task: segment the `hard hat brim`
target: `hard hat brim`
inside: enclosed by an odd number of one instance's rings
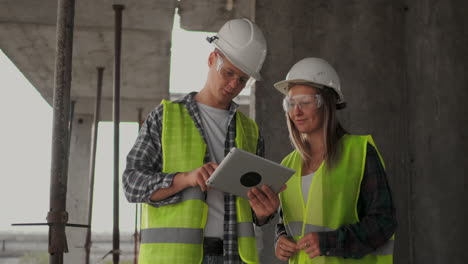
[[[293,79],[291,80],[285,80],[275,83],[274,86],[277,90],[285,95],[288,95],[288,87],[290,83],[302,83],[315,84],[309,80],[301,79]],[[316,88],[320,89],[323,88],[323,85],[316,84]]]
[[[322,89],[326,86],[324,86],[320,84],[315,84],[315,83],[305,79],[292,79],[290,80],[285,80],[275,83],[274,86],[278,91],[287,96],[288,94],[288,87],[290,83],[295,83],[299,84],[301,83],[314,85],[316,89]],[[342,94],[334,89],[333,89],[336,93],[337,91],[338,99],[337,103],[340,104],[345,102]]]

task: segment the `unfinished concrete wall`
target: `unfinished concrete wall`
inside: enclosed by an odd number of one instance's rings
[[[311,56],[322,57],[334,65],[341,78],[343,91],[348,107],[339,114],[347,130],[355,134],[372,134],[385,160],[396,207],[399,224],[395,252],[395,263],[467,263],[466,239],[468,233],[462,229],[462,223],[466,221],[466,203],[468,195],[463,193],[466,183],[463,173],[467,168],[467,122],[465,102],[468,98],[467,94],[468,84],[466,72],[468,42],[466,13],[468,2],[420,0],[416,1],[390,0],[372,1],[310,1],[306,0],[274,1],[257,0],[256,21],[265,32],[269,47],[268,56],[263,70],[264,82],[258,83],[255,93],[255,116],[264,134],[267,146],[267,157],[279,162],[291,149],[281,105],[282,96],[274,90],[273,83],[282,79],[293,64],[302,58]],[[264,244],[266,249],[274,236],[268,235],[275,229],[271,226],[264,228]],[[274,252],[272,247],[269,255],[264,249],[263,263],[282,263],[274,259]]]
[[[468,2],[460,0],[440,1],[419,0],[409,4],[406,32],[407,44],[406,60],[408,71],[409,105],[411,148],[412,174],[412,194],[410,203],[413,210],[408,213],[412,219],[411,237],[414,250],[414,263],[468,263],[468,243],[466,239],[468,232],[466,228],[468,211],[467,207],[468,199],[466,174],[468,170],[468,119],[467,115],[468,87],[467,69],[468,65]]]

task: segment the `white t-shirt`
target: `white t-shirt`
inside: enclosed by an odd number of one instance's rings
[[[304,202],[304,204],[307,204],[307,200],[310,187],[312,180],[314,176],[315,172],[310,174],[309,174],[301,177],[302,185],[302,191]]]
[[[207,146],[212,162],[219,164],[224,158],[225,142],[228,126],[228,122],[229,114],[228,110],[223,110],[199,103],[197,103],[200,113],[201,119],[205,134],[208,146]],[[224,232],[224,193],[220,191],[212,189],[207,192],[208,216],[204,237],[217,237],[223,240]]]

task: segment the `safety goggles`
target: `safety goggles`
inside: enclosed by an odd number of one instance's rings
[[[249,81],[250,77],[242,76],[230,69],[225,69],[227,68],[223,67],[224,63],[224,59],[223,58],[220,54],[216,52],[217,57],[216,68],[224,80],[229,82],[233,80],[237,80],[240,86],[244,87],[247,83]]]
[[[294,110],[297,105],[302,111],[317,109],[321,107],[323,102],[322,97],[320,94],[314,94],[312,95],[302,95],[286,96],[283,101],[283,107],[284,111],[289,113],[290,112]]]

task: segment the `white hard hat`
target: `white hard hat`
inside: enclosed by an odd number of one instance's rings
[[[342,104],[345,102],[344,97],[341,91],[340,81],[337,73],[330,64],[326,61],[322,59],[309,57],[301,60],[295,64],[293,66],[288,73],[285,80],[278,82],[274,85],[277,90],[286,95],[288,94],[288,87],[289,83],[311,83],[317,85],[317,88],[321,88],[326,87],[333,89],[337,93],[338,97],[337,104]]]
[[[257,80],[261,79],[260,71],[266,56],[267,50],[266,41],[262,32],[257,26],[249,20],[244,18],[245,19],[234,19],[226,22],[215,36],[206,38],[211,43],[225,55],[231,63],[245,73]]]

